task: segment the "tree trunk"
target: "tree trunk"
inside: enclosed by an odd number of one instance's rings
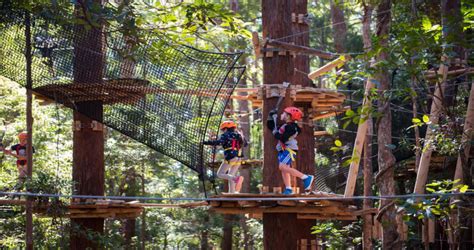
[[[379,90],[378,111],[381,115],[378,125],[377,141],[378,143],[378,158],[379,172],[377,180],[377,184],[379,189],[380,195],[395,195],[394,170],[395,159],[388,145],[392,145],[392,132],[391,128],[392,124],[390,105],[390,100],[383,98],[385,91],[390,90],[390,83],[389,74],[386,69],[379,69],[376,78],[380,83]],[[381,200],[380,205],[380,209],[382,214],[381,221],[384,226],[382,240],[383,249],[401,249],[401,242],[397,231],[396,212],[393,201]],[[388,47],[388,36],[390,28],[391,18],[391,0],[382,0],[378,6],[377,11],[377,36],[380,42],[380,46],[384,47]],[[382,51],[377,57],[377,62],[382,62],[387,61],[388,55],[387,51]]]
[[[364,148],[363,171],[364,180],[363,195],[366,196],[372,196],[372,180],[373,176],[372,161],[372,141],[373,127],[372,118],[368,118],[367,131]],[[372,214],[367,214],[363,216],[363,249],[368,250],[373,248],[372,240],[373,232],[373,219]],[[369,199],[364,199],[363,204],[363,210],[369,209],[373,207],[373,202]]]
[[[240,115],[239,118],[239,122],[242,133],[248,141],[250,137],[250,114],[249,103],[246,101],[238,101],[239,111]],[[242,229],[243,233],[243,245],[244,249],[252,249],[251,240],[251,236],[248,230],[247,223],[246,225],[247,219],[245,216],[240,216],[239,223]],[[249,168],[240,168],[240,175],[244,177],[244,181],[242,185],[241,193],[250,193],[251,172]],[[243,148],[244,159],[250,159],[250,145]],[[242,87],[247,87],[247,78],[244,76],[241,81]],[[241,95],[245,95],[245,93],[241,93]]]
[[[232,250],[233,234],[233,230],[232,226],[234,218],[234,216],[232,215],[224,215],[223,238],[221,245],[221,248],[224,250]]]
[[[209,236],[208,231],[209,230],[205,229],[201,232],[200,238],[201,240],[200,249],[203,250],[208,250],[209,248]],[[209,221],[209,216],[207,213],[204,218],[204,224],[207,225],[208,225]]]
[[[26,42],[25,46],[26,48],[25,52],[26,66],[26,85],[27,91],[26,110],[27,132],[28,135],[27,140],[27,178],[31,178],[33,170],[32,137],[33,127],[32,104],[32,82],[33,84],[31,67],[32,65],[32,61],[31,30],[30,13],[26,13],[25,22],[25,34]],[[32,197],[27,197],[25,216],[26,227],[25,230],[25,241],[27,250],[33,250],[33,220],[32,201]],[[24,180],[19,180],[19,182],[24,182]],[[27,190],[28,192],[31,190]]]
[[[347,32],[347,27],[345,22],[344,13],[342,9],[343,5],[344,5],[344,1],[342,0],[337,1],[331,0],[330,3],[331,14],[332,26],[334,41],[335,48],[337,53],[342,53],[346,52],[345,49],[346,40]]]
[[[367,132],[364,145],[363,175],[364,180],[363,195],[366,196],[372,196],[372,180],[373,176],[372,159],[372,142],[373,126],[372,117],[367,118]],[[370,50],[372,46],[371,41],[371,29],[370,29],[373,7],[369,5],[365,5],[364,8],[363,25],[362,32],[364,47],[366,51]],[[371,214],[368,214],[363,217],[363,250],[369,250],[373,249],[373,218]],[[373,207],[373,202],[369,199],[364,199],[363,204],[363,209],[369,209]]]
[[[86,113],[90,116],[98,120],[102,120],[102,102],[98,101],[76,103],[77,111],[74,111],[74,122],[81,124],[82,128],[73,132],[73,172],[74,194],[83,195],[104,195],[104,144],[103,131],[93,131],[91,127],[92,119],[81,114],[81,112]],[[81,25],[76,25],[75,29],[76,35],[74,39],[74,84],[95,83],[102,83],[104,59],[104,43],[102,30],[97,28],[87,30]],[[89,219],[72,219],[72,230],[70,242],[71,249],[75,249],[98,248],[97,244],[87,238],[86,230],[101,234],[103,233],[104,219],[98,218],[93,218]],[[79,16],[83,16],[81,6],[76,6],[76,12]],[[97,0],[99,4],[101,1]]]
[[[309,239],[313,237],[308,226],[310,223],[300,221],[296,219],[296,214],[273,214],[263,213],[264,235],[264,249],[297,249],[297,242],[301,239]],[[292,5],[297,1],[277,0],[262,0],[262,9],[263,37],[278,38],[290,35],[292,33],[291,14],[294,7]],[[293,81],[294,69],[293,59],[288,55],[279,55],[274,52],[272,57],[263,57],[263,76],[264,84],[273,84]],[[271,132],[265,128],[264,131],[264,151],[263,186],[276,187],[281,187],[283,183],[280,171],[278,169],[277,153],[275,149],[276,141]],[[264,100],[263,111],[263,116],[264,124],[270,110],[274,108],[278,98],[270,98]],[[287,95],[281,107],[290,106],[291,100]],[[314,166],[314,158],[311,159],[311,166]],[[305,12],[300,10],[298,14],[305,14]],[[311,134],[311,145],[313,145],[313,137]],[[288,43],[291,40],[281,40]],[[301,140],[301,134],[298,139]],[[301,150],[299,153],[301,158]],[[296,160],[300,164],[299,159]],[[307,159],[300,160],[309,161]]]

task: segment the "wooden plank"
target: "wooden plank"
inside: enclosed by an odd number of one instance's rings
[[[268,41],[267,39],[267,44],[273,46],[277,48],[285,49],[287,50],[296,52],[297,54],[314,55],[320,57],[324,59],[330,59],[334,58],[335,54],[312,48],[304,46],[296,45],[271,39],[269,39]]]
[[[311,250],[317,250],[317,241],[315,240],[311,240]]]
[[[329,132],[325,131],[314,131],[314,136],[320,136],[329,135]]]
[[[369,208],[371,209],[366,209],[355,211],[352,213],[354,216],[360,216],[368,214],[374,214],[378,213],[378,208]]]
[[[435,126],[439,123],[439,119],[441,112],[443,108],[443,93],[445,92],[448,67],[446,66],[449,62],[448,58],[444,55],[441,60],[442,62],[440,69],[440,71],[443,75],[441,84],[436,84],[435,90],[431,107],[430,114],[430,118],[431,126]],[[433,151],[432,147],[428,147],[422,151],[421,159],[419,165],[415,184],[414,193],[419,194],[423,194],[425,191],[425,187],[428,176],[429,167],[432,153]],[[425,142],[429,142],[434,138],[435,134],[431,129],[427,129],[425,137]]]
[[[460,179],[460,184],[463,183],[463,158],[466,164],[469,157],[470,148],[472,138],[474,119],[474,84],[471,84],[471,88],[469,98],[467,110],[466,115],[466,119],[464,124],[462,137],[461,144],[464,145],[464,151],[459,152],[455,171],[454,180]]]
[[[435,241],[435,223],[434,219],[428,219],[428,227],[429,241],[430,243],[434,243]]]
[[[219,213],[226,214],[236,214],[259,213],[296,213],[317,214],[322,215],[333,214],[337,214],[346,216],[352,216],[352,212],[339,209],[340,208],[327,207],[323,208],[314,206],[278,206],[274,207],[253,207],[249,208],[233,207],[213,207],[209,210]]]
[[[334,219],[341,220],[346,220],[353,221],[357,220],[357,217],[355,216],[350,216],[334,215],[325,215],[307,214],[297,214],[297,219],[301,219],[318,220],[330,220]]]
[[[261,203],[257,201],[238,201],[238,205],[241,207],[256,207],[260,205]]]
[[[351,59],[352,58],[348,55],[341,55],[340,57],[330,62],[314,71],[308,74],[308,78],[312,80],[313,80],[320,76],[325,74],[331,70],[337,67],[338,68],[342,67],[345,63]]]
[[[307,246],[308,244],[307,239],[300,239],[299,243],[300,247],[300,250],[307,250]]]
[[[473,74],[474,72],[474,68],[463,68],[465,69],[460,69],[448,71],[445,73],[449,76],[457,75],[462,74]],[[425,74],[425,78],[429,80],[433,79],[437,79],[438,77],[443,75],[443,72],[440,66],[440,70],[438,72],[430,71],[426,72]]]
[[[252,32],[252,42],[254,50],[254,52],[256,59],[258,59],[262,57],[261,52],[260,40],[259,39],[258,32]]]
[[[288,200],[286,201],[277,201],[277,204],[283,206],[289,206],[294,207],[298,205],[298,202],[293,200]]]
[[[352,161],[350,165],[348,176],[346,184],[344,196],[347,197],[352,197],[354,193],[355,189],[356,182],[359,169],[359,165],[364,144],[367,132],[368,124],[366,120],[361,124],[359,124],[354,145],[352,156]],[[368,96],[371,90],[375,85],[372,78],[369,77],[366,84],[364,94],[363,105],[362,103],[363,109],[369,109],[372,103],[368,100]],[[360,119],[367,119],[367,117],[365,116]]]

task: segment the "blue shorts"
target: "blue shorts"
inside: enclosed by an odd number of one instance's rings
[[[291,164],[296,156],[296,152],[291,152],[288,150],[283,150],[278,152],[278,161],[280,164],[291,165]]]

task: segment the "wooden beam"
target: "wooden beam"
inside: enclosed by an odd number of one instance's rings
[[[261,54],[261,50],[260,41],[258,36],[258,32],[252,32],[252,42],[254,50],[254,52],[256,59],[258,59],[262,57]]]
[[[455,171],[454,180],[460,179],[461,183],[463,183],[463,167],[467,163],[469,156],[473,131],[474,121],[474,84],[471,84],[471,88],[469,98],[467,110],[466,115],[466,119],[464,124],[462,138],[461,143],[465,149],[458,154],[457,162]]]
[[[433,149],[428,145],[426,145],[426,142],[430,142],[435,136],[434,132],[428,127],[425,137],[425,142],[424,149],[421,156],[420,165],[419,165],[416,179],[414,193],[419,194],[423,194],[425,191],[425,187],[428,176],[429,166]],[[447,78],[448,67],[449,61],[447,57],[443,56],[441,60],[440,72],[442,73],[442,79],[440,84],[436,84],[430,112],[430,121],[433,126],[437,125],[439,122],[439,118],[443,105],[442,101],[444,92],[447,84],[446,80]]]
[[[350,216],[332,215],[323,215],[305,214],[297,214],[297,219],[301,219],[318,220],[334,220],[332,219],[343,220],[353,221],[357,220],[357,216]]]
[[[292,44],[271,39],[269,39],[268,41],[267,39],[267,44],[277,48],[279,48],[287,50],[296,52],[298,54],[308,55],[312,55],[317,56],[324,59],[330,59],[334,58],[335,54],[317,49],[312,48],[304,46]]]
[[[365,120],[362,124],[359,124],[354,145],[352,156],[352,162],[351,162],[347,180],[346,185],[344,196],[347,197],[352,197],[354,193],[356,181],[359,169],[359,165],[361,157],[362,151],[366,136],[367,132],[368,124]],[[368,98],[371,90],[375,85],[372,78],[369,78],[366,83],[363,102],[363,109],[367,110],[371,107],[371,103]],[[361,119],[368,119],[368,116],[362,116]]]
[[[340,57],[330,62],[314,71],[308,74],[308,78],[312,80],[313,80],[322,75],[337,67],[338,68],[342,67],[345,63],[351,59],[352,58],[348,55],[341,55]]]
[[[251,207],[247,208],[243,207],[213,207],[209,209],[215,212],[225,214],[236,214],[259,213],[294,213],[317,214],[324,215],[328,214],[351,215],[352,217],[352,211],[346,211],[346,210],[334,207],[327,207],[305,206],[306,207],[298,206],[278,206],[274,207]]]
[[[463,68],[465,69],[460,69],[448,71],[446,74],[449,76],[463,74],[473,74],[474,72],[474,68]],[[441,67],[440,68],[439,72],[429,71],[425,73],[425,78],[429,80],[433,79],[437,79],[440,75],[442,78],[443,73]]]
[[[314,136],[321,136],[328,135],[330,134],[326,131],[314,131]]]

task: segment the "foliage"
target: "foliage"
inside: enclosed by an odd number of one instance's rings
[[[356,235],[361,235],[361,221],[357,221],[342,227],[339,221],[331,221],[329,222],[319,222],[314,226],[312,228],[312,234],[316,234],[324,239],[323,244],[328,249],[344,249],[350,247],[356,247],[361,244],[361,237]]]
[[[469,190],[468,185],[459,184],[459,180],[452,181],[450,180],[444,180],[440,181],[435,181],[425,186],[429,194],[435,195],[431,197],[416,198],[412,198],[405,201],[400,201],[398,212],[403,212],[404,216],[403,217],[404,221],[410,226],[414,226],[416,221],[421,221],[424,219],[437,219],[443,227],[446,234],[452,234],[458,239],[461,230],[459,222],[455,218],[454,213],[457,209],[457,204],[462,196],[451,196],[455,193],[462,194]]]

